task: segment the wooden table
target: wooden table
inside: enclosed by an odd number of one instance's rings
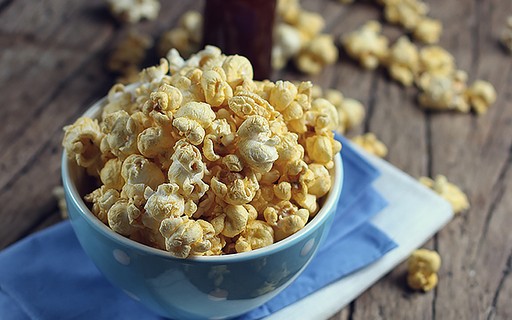
[[[406,267],[403,263],[332,319],[512,319],[512,136],[512,60],[496,42],[508,14],[512,14],[512,0],[430,0],[431,16],[440,19],[445,27],[440,44],[453,53],[460,68],[468,71],[470,82],[478,78],[489,80],[497,88],[498,100],[486,115],[423,112],[415,102],[416,88],[402,88],[381,70],[373,72],[364,71],[343,55],[337,64],[316,77],[301,76],[292,70],[279,73],[273,78],[310,79],[321,86],[340,89],[348,96],[361,100],[366,106],[368,115],[363,126],[350,134],[371,131],[377,133],[389,148],[388,161],[413,176],[444,174],[468,193],[472,208],[457,217],[424,246],[438,250],[443,259],[438,288],[426,294],[414,293],[405,288]],[[0,133],[0,200],[1,206],[0,249],[61,219],[51,190],[60,183],[60,164],[62,127],[74,121],[92,102],[105,95],[114,78],[104,70],[105,57],[115,42],[128,30],[114,23],[101,0],[50,0],[44,1],[22,0],[0,0]],[[305,8],[322,13],[327,20],[327,31],[337,36],[354,29],[370,18],[381,19],[381,10],[375,4],[365,3],[344,6],[335,1],[310,1],[302,1]],[[155,36],[175,25],[177,19],[185,10],[201,7],[199,1],[163,1],[158,21],[139,23],[135,28]],[[393,41],[403,32],[398,28],[387,26],[384,31]],[[153,55],[148,63],[157,61]]]

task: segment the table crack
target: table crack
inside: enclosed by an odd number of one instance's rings
[[[502,276],[499,282],[494,295],[491,306],[490,307],[488,312],[487,319],[488,320],[494,319],[496,314],[496,306],[498,302],[499,296],[505,282],[512,272],[512,251],[511,251],[504,269],[502,272]]]
[[[378,88],[378,82],[379,78],[378,77],[377,72],[374,72],[371,82],[369,96],[368,100],[366,113],[366,117],[363,128],[364,132],[364,133],[369,132],[370,128],[370,123],[373,116],[375,106],[376,102],[377,94],[376,92]]]
[[[509,169],[512,163],[512,144],[509,150],[509,154],[504,164],[501,169],[497,179],[494,185],[496,186],[497,190],[494,197],[491,199],[491,203],[488,209],[485,214],[485,219],[475,255],[475,258],[479,256],[482,246],[483,241],[487,236],[491,220],[497,207],[501,202],[505,193],[505,179]]]

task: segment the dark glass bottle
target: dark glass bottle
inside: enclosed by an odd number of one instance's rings
[[[276,0],[207,0],[204,11],[203,38],[203,45],[214,45],[220,48],[226,54],[239,54],[245,56],[251,61],[254,71],[254,78],[258,80],[268,79],[271,73],[271,59],[273,26],[274,22],[276,4]]]

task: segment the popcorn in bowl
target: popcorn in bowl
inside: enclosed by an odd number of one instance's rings
[[[332,130],[338,127],[337,109],[327,100],[311,98],[311,83],[304,82],[297,85],[287,82],[254,81],[251,63],[244,57],[223,55],[218,48],[209,46],[184,61],[174,49],[156,66],[141,71],[138,82],[127,87],[119,84],[111,88],[99,119],[83,117],[66,127],[63,144],[68,157],[99,182],[98,187],[83,198],[91,205],[91,212],[114,231],[124,236],[155,248],[164,250],[181,259],[191,256],[220,255],[249,251],[273,244],[301,230],[316,214],[330,188],[335,155],[341,150],[341,144],[335,140]]]

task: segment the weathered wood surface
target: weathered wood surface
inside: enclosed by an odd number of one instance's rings
[[[472,208],[458,217],[424,246],[437,249],[443,258],[439,286],[432,292],[425,294],[414,293],[406,289],[404,277],[406,270],[402,264],[331,319],[512,319],[512,231],[512,68],[512,60],[496,42],[508,14],[512,14],[512,1],[505,0],[429,0],[432,17],[440,19],[445,27],[440,44],[454,54],[459,67],[469,72],[470,80],[479,78],[491,81],[498,91],[498,100],[485,116],[444,113],[427,113],[419,109],[415,101],[416,89],[406,89],[391,81],[384,71],[368,72],[361,69],[342,55],[339,63],[310,80],[324,87],[338,88],[348,96],[364,101],[368,112],[365,124],[353,132],[375,131],[389,147],[388,161],[414,176],[444,174],[468,193]],[[0,249],[33,232],[60,220],[56,202],[50,191],[60,181],[59,166],[63,125],[70,123],[94,101],[106,93],[114,78],[104,70],[105,55],[126,29],[115,24],[104,8],[104,1],[54,0],[42,1],[20,0],[0,0],[0,94],[2,98],[0,136],[0,200],[1,204]],[[302,1],[305,8],[322,13],[326,19],[328,31],[338,36],[357,27],[370,18],[382,19],[378,6],[366,2],[345,6],[331,0],[317,1]],[[136,27],[155,36],[174,25],[178,16],[189,8],[200,8],[201,2],[183,1],[162,1],[162,9],[158,21],[141,23]],[[291,69],[275,75],[281,78],[306,79]],[[398,27],[386,26],[385,33],[393,40],[402,33]]]

